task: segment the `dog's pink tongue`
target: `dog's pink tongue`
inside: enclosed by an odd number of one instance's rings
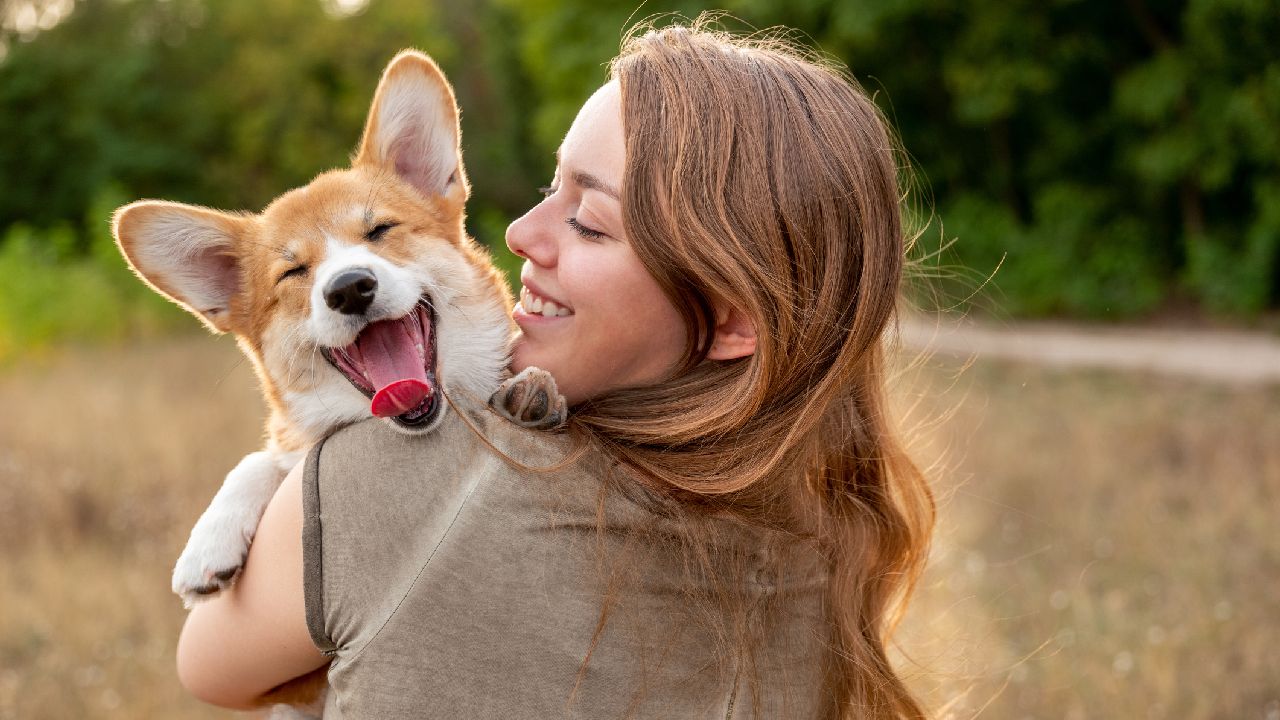
[[[361,332],[357,342],[367,376],[375,390],[371,405],[371,413],[378,417],[389,417],[401,415],[419,406],[433,391],[427,381],[423,355],[419,348],[426,340],[411,332],[407,324],[399,320],[375,322]]]
[[[417,407],[431,394],[431,388],[425,381],[413,379],[402,379],[394,382],[378,390],[372,398],[371,409],[372,414],[377,417],[394,417],[405,413]]]

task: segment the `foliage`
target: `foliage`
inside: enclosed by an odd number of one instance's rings
[[[93,192],[114,181],[138,196],[169,198],[229,208],[260,209],[271,197],[345,161],[356,142],[380,68],[399,47],[427,44],[438,58],[448,59],[456,50],[430,29],[437,27],[433,5],[406,0],[380,2],[382,12],[346,19],[328,16],[316,0],[226,0],[213,5],[199,0],[86,0],[64,23],[28,42],[16,42],[0,72],[0,174],[7,179],[23,178],[21,192],[0,197],[0,225],[23,218],[41,224],[80,216]]]
[[[1273,3],[1244,0],[1134,0],[1122,4],[1072,0],[951,3],[926,0],[832,2],[810,0],[783,8],[761,0],[743,0],[763,21],[804,27],[819,45],[846,62],[878,95],[934,193],[939,213],[963,263],[986,275],[1004,260],[994,280],[1010,313],[1114,317],[1145,313],[1177,294],[1189,296],[1207,309],[1243,317],[1280,305],[1280,274],[1273,221],[1267,207],[1280,171],[1280,74],[1280,9]]]
[[[106,222],[92,222],[86,252],[79,252],[80,237],[65,223],[41,233],[22,223],[13,224],[0,242],[0,276],[8,280],[0,283],[0,365],[20,355],[66,341],[104,341],[158,334],[180,327],[195,327],[190,318],[138,281],[117,251]],[[106,218],[121,201],[119,194],[103,193],[90,204],[91,218]]]
[[[783,25],[851,69],[895,123],[937,221],[931,235],[956,239],[952,261],[994,278],[1000,302],[1012,314],[1120,317],[1151,312],[1172,299],[1191,300],[1208,310],[1244,318],[1280,308],[1280,56],[1280,9],[1261,0],[1049,0],[953,2],[942,0],[723,0],[731,30]],[[22,222],[2,240],[7,263],[25,262],[41,241],[59,244],[52,256],[75,264],[92,257],[92,228],[106,216],[84,217],[103,187],[119,186],[127,197],[163,197],[227,208],[258,209],[277,194],[348,160],[380,68],[399,47],[417,46],[437,57],[454,83],[463,113],[464,150],[473,184],[472,229],[482,241],[499,247],[504,224],[528,208],[553,168],[553,151],[583,99],[600,83],[625,31],[648,12],[678,11],[692,17],[707,0],[680,0],[657,7],[620,0],[483,0],[468,5],[418,0],[372,0],[361,12],[337,12],[345,4],[312,0],[80,0],[67,20],[38,34],[0,33],[0,229]]]

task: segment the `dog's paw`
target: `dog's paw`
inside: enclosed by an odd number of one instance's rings
[[[227,522],[220,523],[210,518],[202,517],[196,526],[186,547],[176,563],[172,578],[172,591],[182,598],[185,607],[192,608],[196,603],[214,596],[233,585],[242,570],[248,550],[249,542],[242,530]]]
[[[517,425],[533,429],[553,429],[563,424],[567,418],[567,408],[565,399],[558,391],[554,378],[547,371],[534,367],[529,367],[503,383],[490,399],[489,404],[499,414]]]

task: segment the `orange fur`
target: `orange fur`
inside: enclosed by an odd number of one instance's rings
[[[275,280],[294,264],[316,265],[325,258],[325,234],[350,243],[360,243],[370,217],[394,216],[400,224],[373,247],[374,252],[401,266],[418,264],[425,254],[452,253],[476,272],[479,292],[499,297],[508,316],[513,300],[502,273],[493,265],[486,250],[464,233],[464,204],[469,191],[461,162],[457,165],[456,180],[445,194],[426,197],[381,163],[371,147],[382,95],[394,75],[427,68],[427,75],[452,104],[454,95],[435,64],[426,56],[406,51],[393,60],[380,85],[352,168],[323,172],[305,186],[280,195],[259,214],[225,213],[210,209],[149,201],[130,204],[116,214],[115,230],[119,246],[141,278],[159,292],[200,316],[202,308],[196,308],[162,275],[148,271],[138,259],[136,244],[142,234],[133,229],[161,210],[179,207],[220,226],[232,239],[227,255],[234,258],[241,274],[241,290],[232,296],[225,318],[205,321],[215,332],[232,332],[254,365],[271,411],[267,432],[283,451],[300,451],[317,440],[313,432],[298,425],[286,410],[286,394],[311,392],[308,374],[290,375],[280,359],[269,353],[268,328],[301,324],[310,311],[311,277],[281,288]],[[368,208],[370,215],[353,216],[351,208]]]

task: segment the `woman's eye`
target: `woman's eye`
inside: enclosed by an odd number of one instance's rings
[[[606,234],[583,225],[574,217],[569,217],[566,221],[571,228],[582,237],[590,239],[597,239],[606,237]]]
[[[376,225],[365,233],[365,239],[371,242],[375,242],[382,239],[385,233],[397,226],[399,223],[391,222],[384,222]]]
[[[286,270],[277,280],[277,284],[278,284],[291,277],[298,276],[305,276],[308,271],[308,267],[305,265],[299,265]]]
[[[554,186],[545,186],[538,188],[538,191],[544,198],[549,197],[556,192],[558,188]]]

